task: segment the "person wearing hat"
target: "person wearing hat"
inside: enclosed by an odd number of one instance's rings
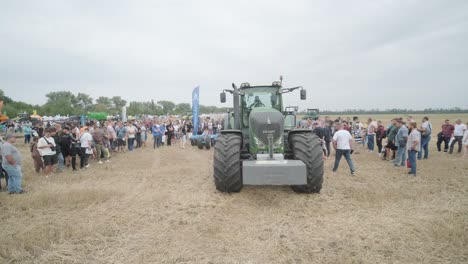
[[[5,136],[5,142],[1,148],[2,164],[3,169],[7,172],[9,178],[8,183],[8,190],[9,194],[24,193],[24,191],[21,186],[22,184],[22,173],[21,169],[22,159],[21,154],[13,144],[16,142],[16,137],[10,133]]]

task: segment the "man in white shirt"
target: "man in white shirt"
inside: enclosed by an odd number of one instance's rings
[[[410,171],[407,173],[416,176],[416,164],[417,166],[416,156],[421,147],[421,135],[417,128],[417,126],[416,122],[410,122],[409,124],[409,128],[411,132],[408,137],[407,145],[406,146],[408,153],[408,158],[410,165]]]
[[[461,157],[466,158],[468,157],[468,129],[466,129],[464,133],[464,135],[462,140],[463,150],[464,148],[463,156]],[[468,123],[467,124],[468,126]]]
[[[128,145],[128,149],[129,151],[133,151],[134,150],[134,146],[136,135],[137,130],[135,126],[130,122],[128,122],[127,131]]]
[[[54,139],[51,135],[51,130],[52,129],[48,128],[44,130],[44,136],[39,139],[38,141],[37,148],[43,160],[44,166],[45,166],[44,171],[44,172],[47,178],[51,171],[52,173],[53,167],[58,161],[55,148],[56,148],[56,144]]]
[[[428,159],[429,149],[429,141],[431,140],[432,126],[427,116],[423,117],[422,122],[423,122],[420,129],[419,130],[421,134],[421,148],[419,152],[418,153],[418,160],[420,160],[423,158],[427,160]],[[422,154],[422,153],[424,150],[424,158]]]
[[[457,119],[454,126],[454,131],[452,137],[454,137],[450,146],[449,154],[452,154],[453,152],[454,146],[458,141],[458,153],[461,153],[462,145],[462,141],[465,130],[467,130],[467,129],[466,125],[461,122],[461,119]]]
[[[93,138],[89,131],[89,127],[85,127],[84,132],[80,137],[81,152],[80,159],[80,169],[87,168],[89,167],[89,156],[93,153],[92,146],[92,142]]]
[[[377,128],[377,124],[375,120],[374,122],[371,117],[368,119],[367,138],[368,150],[369,152],[373,152],[375,143],[375,132]]]
[[[335,156],[335,161],[333,169],[333,172],[336,172],[337,170],[342,156],[344,156],[348,164],[351,171],[351,175],[355,177],[355,168],[353,162],[351,158],[352,147],[352,143],[353,139],[349,131],[343,129],[343,123],[336,123],[336,127],[337,131],[335,133],[333,137],[333,144],[336,151]]]

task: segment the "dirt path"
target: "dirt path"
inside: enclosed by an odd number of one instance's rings
[[[468,261],[466,230],[468,226],[468,165],[455,158],[435,154],[433,160],[420,162],[420,175],[417,179],[407,177],[404,169],[395,169],[386,162],[380,161],[376,155],[362,152],[354,156],[358,169],[358,177],[350,177],[344,162],[335,177],[330,173],[333,160],[327,161],[324,187],[320,195],[302,195],[294,193],[287,187],[245,187],[240,194],[222,194],[215,190],[212,178],[212,151],[201,151],[195,148],[181,149],[175,146],[155,150],[148,148],[114,156],[110,164],[92,164],[90,169],[73,174],[69,172],[46,179],[32,173],[30,160],[26,157],[24,186],[31,192],[23,196],[0,193],[0,218],[3,227],[0,231],[0,262],[11,263],[396,263],[422,262],[460,263]]]

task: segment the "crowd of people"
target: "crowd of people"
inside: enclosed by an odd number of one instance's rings
[[[0,140],[2,172],[8,180],[8,193],[24,193],[21,184],[22,174],[21,170],[22,158],[15,145],[16,139],[15,132],[21,132],[24,136],[24,143],[29,145],[35,171],[48,177],[54,173],[62,173],[66,170],[75,171],[88,169],[92,160],[97,164],[112,162],[110,158],[118,153],[131,152],[148,146],[148,140],[152,137],[152,147],[156,149],[164,145],[171,146],[179,143],[179,148],[185,148],[187,142],[191,137],[194,130],[192,122],[188,119],[155,118],[126,121],[118,121],[90,122],[83,125],[74,122],[52,123],[38,122],[34,125],[26,122],[12,127],[17,131],[7,131],[4,142]],[[358,145],[372,153],[376,149],[383,160],[392,162],[395,167],[409,167],[408,174],[417,176],[417,160],[429,159],[429,144],[434,133],[432,125],[427,117],[423,118],[420,125],[410,116],[405,120],[401,118],[394,118],[386,127],[381,121],[370,118],[363,124],[356,117],[352,120],[340,118],[333,120],[326,116],[315,120],[302,120],[297,127],[311,129],[320,138],[325,160],[329,157],[333,147],[335,154],[333,172],[337,172],[342,156],[348,162],[352,177],[356,175],[356,169],[351,156]],[[452,154],[458,143],[457,153],[463,152],[463,157],[468,158],[468,127],[458,118],[453,126],[447,119],[437,135],[437,148],[440,153],[444,142],[444,152]],[[199,133],[216,134],[222,129],[223,120],[200,119],[198,129]]]
[[[23,122],[15,125],[15,130],[7,131],[5,141],[0,141],[0,147],[4,158],[2,164],[6,180],[11,179],[8,183],[8,193],[25,193],[21,188],[21,167],[22,157],[14,145],[16,141],[15,133],[22,133],[24,137],[24,144],[28,144],[33,162],[35,171],[44,174],[46,178],[55,173],[62,173],[66,170],[75,171],[88,169],[92,160],[97,164],[110,163],[112,156],[118,153],[132,152],[139,148],[143,148],[149,145],[148,141],[152,138],[152,147],[156,149],[162,146],[172,146],[178,144],[183,150],[191,137],[194,129],[191,120],[185,119],[154,117],[156,118],[145,118],[125,122],[121,121],[91,121],[83,125],[73,122],[54,123],[50,122],[37,122],[33,125],[29,122]],[[208,118],[201,119],[198,130],[209,134],[217,134],[221,128],[221,122]],[[9,162],[12,156],[15,162]]]
[[[345,120],[340,118],[331,121],[328,116],[315,120],[304,120],[299,123],[299,127],[314,130],[316,135],[319,137],[322,143],[325,158],[329,157],[331,151],[330,147],[331,143],[335,150],[335,163],[333,168],[333,172],[337,171],[341,158],[344,156],[351,170],[351,175],[356,175],[355,167],[352,160],[351,155],[354,151],[354,148],[360,145],[368,150],[368,152],[374,152],[377,145],[377,151],[382,159],[391,162],[396,167],[405,167],[409,168],[408,174],[416,176],[417,172],[417,160],[425,159],[429,159],[429,144],[434,133],[432,125],[427,117],[423,117],[419,126],[412,116],[408,116],[406,120],[402,118],[394,118],[386,127],[381,121],[370,118],[364,124],[355,117],[351,122],[350,118]],[[463,150],[462,158],[468,158],[468,123],[464,124],[461,119],[456,119],[454,125],[447,119],[437,134],[437,150],[441,152],[441,144],[444,143],[444,153],[453,154],[455,146],[458,144],[457,153],[461,154]]]

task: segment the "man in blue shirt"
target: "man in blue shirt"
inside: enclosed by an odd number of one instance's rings
[[[155,121],[155,122],[152,127],[153,140],[154,140],[153,146],[154,150],[155,148],[160,146],[162,141],[162,130],[164,129],[159,123],[159,121]]]
[[[23,130],[24,134],[24,142],[25,144],[29,144],[31,139],[32,129],[28,124],[26,124]]]
[[[117,129],[117,152],[121,152],[119,151],[125,152],[125,148],[126,134],[127,130],[126,128],[126,124],[124,124],[122,125],[119,121]]]

